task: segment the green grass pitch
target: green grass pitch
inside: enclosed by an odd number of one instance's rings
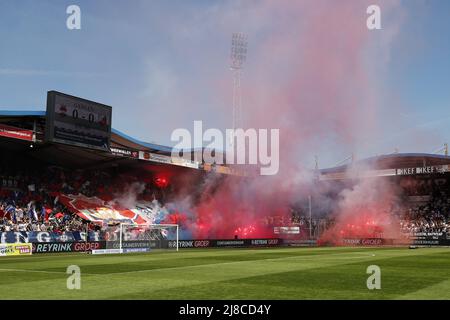
[[[178,252],[171,251],[116,255],[56,254],[37,255],[22,257],[0,257],[0,299],[7,299],[450,299],[450,248],[424,248],[413,250],[406,248],[325,248],[273,248],[251,249],[183,249]],[[81,290],[69,290],[66,286],[67,277],[66,268],[70,265],[78,265],[81,270]],[[365,271],[370,264],[381,267],[381,290],[368,290],[366,284],[369,275]]]

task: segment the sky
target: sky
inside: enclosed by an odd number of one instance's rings
[[[232,78],[229,57],[232,32],[245,32],[249,38],[248,55],[242,75],[243,106],[255,111],[256,91],[262,97],[269,90],[282,89],[291,64],[295,65],[309,54],[308,47],[315,44],[314,39],[308,39],[303,46],[290,46],[288,41],[297,34],[286,21],[305,16],[305,23],[298,21],[298,36],[304,36],[312,21],[327,38],[327,27],[346,24],[345,15],[336,15],[336,21],[330,22],[330,13],[326,7],[336,4],[326,0],[296,0],[297,7],[282,1],[146,0],[92,0],[88,1],[42,0],[0,0],[0,110],[45,110],[47,90],[56,90],[113,106],[113,127],[140,140],[167,145],[173,145],[169,138],[176,127],[192,129],[194,120],[203,120],[205,127],[223,129],[232,127]],[[317,154],[322,168],[332,166],[355,152],[359,158],[395,152],[433,152],[450,139],[450,0],[401,0],[381,1],[371,0],[367,4],[380,4],[382,16],[382,29],[373,31],[363,42],[365,63],[362,71],[370,90],[358,103],[364,104],[365,96],[374,113],[349,115],[349,119],[362,125],[352,127],[352,140],[327,138],[314,140],[314,144],[304,145],[302,161],[310,166]],[[66,26],[66,7],[74,3],[81,8],[81,30],[69,30]],[[362,29],[367,15],[357,0],[345,1],[352,16],[361,14]],[[337,30],[330,30],[330,36],[346,38],[347,27],[342,27],[343,35]],[[366,118],[377,117],[376,126],[366,126]],[[313,59],[319,73],[322,61]],[[320,14],[327,11],[326,20]],[[341,108],[335,112],[347,112]]]

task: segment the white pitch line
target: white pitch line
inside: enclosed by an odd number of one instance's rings
[[[301,258],[303,260],[317,260],[317,256],[292,256],[290,257],[272,258],[252,260],[248,260],[227,262],[194,265],[173,267],[161,268],[148,269],[136,270],[120,272],[112,272],[110,273],[94,274],[100,276],[120,275],[137,273],[148,272],[152,272],[170,270],[187,269],[194,268],[215,266],[222,265],[230,265],[243,263],[265,261],[275,261],[293,259],[297,259]],[[341,259],[355,259],[368,258],[368,255],[360,255],[362,256],[346,257],[338,257]],[[328,259],[337,259],[334,257],[322,257]]]
[[[102,273],[83,273],[84,275],[101,276],[121,275],[128,274],[148,272],[153,272],[169,270],[185,269],[207,267],[218,265],[229,265],[252,262],[266,261],[293,260],[297,259],[302,260],[313,260],[344,259],[342,260],[351,259],[356,259],[375,258],[365,253],[357,252],[351,252],[351,256],[341,257],[334,257],[334,255],[338,255],[341,253],[331,253],[328,255],[307,255],[273,258],[250,260],[236,261],[194,265],[161,268],[147,269],[127,271],[120,272]],[[31,270],[27,269],[8,269],[0,268],[0,272],[33,272],[37,273],[60,274],[66,274],[66,272],[60,271]],[[384,257],[380,255],[376,258],[393,258],[391,257]]]
[[[0,272],[28,272],[39,273],[56,274],[65,274],[65,272],[59,271],[52,271],[38,270],[20,269],[2,269],[4,268],[0,269]]]
[[[293,259],[300,259],[304,260],[317,259],[317,256],[289,256],[291,257],[269,258],[266,259],[248,260],[227,262],[195,265],[172,267],[136,270],[120,272],[104,273],[83,273],[84,275],[101,276],[117,275],[137,273],[146,272],[151,272],[167,270],[187,269],[192,268],[205,267],[217,265],[229,265],[249,262],[268,261],[288,260]],[[28,272],[35,273],[58,274],[67,274],[63,271],[50,271],[40,270],[20,269],[4,268],[0,268],[0,272]],[[338,257],[344,259],[359,259],[363,257],[368,257],[365,255],[359,255],[361,256],[345,257]],[[321,257],[326,259],[330,259],[333,257]],[[333,258],[336,259],[336,257]]]

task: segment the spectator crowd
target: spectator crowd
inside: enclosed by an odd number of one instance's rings
[[[115,197],[126,193],[125,189],[135,182],[137,175],[124,175],[109,171],[96,170],[92,171],[76,170],[72,171],[57,167],[39,166],[35,168],[29,168],[25,165],[11,165],[11,162],[0,161],[0,232],[15,231],[41,231],[61,233],[67,231],[85,231],[87,227],[92,229],[96,227],[82,219],[75,213],[71,211],[59,201],[59,194],[82,194],[88,197],[98,197],[105,201],[113,201]],[[156,194],[159,190],[151,184],[152,179],[147,179],[148,184],[142,181],[143,187],[138,196],[146,200],[153,200],[161,194]]]
[[[164,205],[164,188],[155,186],[153,177],[130,173],[116,172],[112,169],[108,170],[69,170],[58,167],[41,165],[33,167],[21,162],[16,163],[10,159],[0,159],[0,232],[15,231],[42,231],[60,233],[67,231],[84,231],[88,228],[95,228],[63,205],[59,200],[58,194],[82,194],[88,197],[94,196],[106,201],[112,201],[120,195],[127,194],[126,187],[138,183],[138,194],[141,200],[150,201],[157,200]],[[426,232],[445,232],[450,233],[450,205],[449,201],[450,185],[445,178],[442,183],[434,183],[414,185],[409,182],[401,187],[404,191],[402,205],[392,208],[392,213],[400,223],[400,230],[406,234]],[[265,217],[264,224],[268,226],[275,226],[295,225],[317,236],[333,224],[333,217],[322,215],[319,220],[314,217],[310,222],[307,206],[303,208],[292,210],[291,217],[275,216]],[[416,192],[418,187],[422,193]],[[165,193],[170,193],[170,187]]]

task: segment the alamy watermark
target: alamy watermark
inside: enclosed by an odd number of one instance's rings
[[[367,7],[366,12],[369,16],[366,21],[366,25],[369,30],[381,30],[381,9],[379,5],[373,4]],[[69,15],[66,20],[66,27],[70,30],[81,30],[81,10],[79,6],[71,4],[66,9],[66,13]]]
[[[203,132],[203,125],[202,121],[194,121],[193,135],[188,129],[182,128],[175,129],[172,133],[171,140],[177,143],[174,147],[172,153],[172,159],[184,159],[190,161],[193,153],[195,161],[213,165],[218,164],[260,165],[260,175],[274,175],[278,173],[279,167],[279,129],[245,129],[226,129],[224,134],[220,129],[210,128]]]
[[[67,29],[72,30],[80,30],[81,28],[81,10],[79,6],[77,5],[69,5],[66,9],[66,13],[69,15],[66,20],[66,25]]]
[[[67,268],[66,273],[70,275],[67,279],[66,283],[67,289],[72,290],[77,289],[77,290],[81,289],[81,271],[79,266],[75,265],[69,265]]]
[[[366,282],[367,288],[370,290],[379,289],[377,290],[381,289],[381,270],[379,266],[375,265],[371,265],[367,267],[366,272],[368,274],[370,274]]]
[[[367,7],[366,13],[370,15],[367,19],[366,21],[366,25],[369,30],[380,30],[381,28],[381,10],[379,6],[377,5],[371,5]]]

